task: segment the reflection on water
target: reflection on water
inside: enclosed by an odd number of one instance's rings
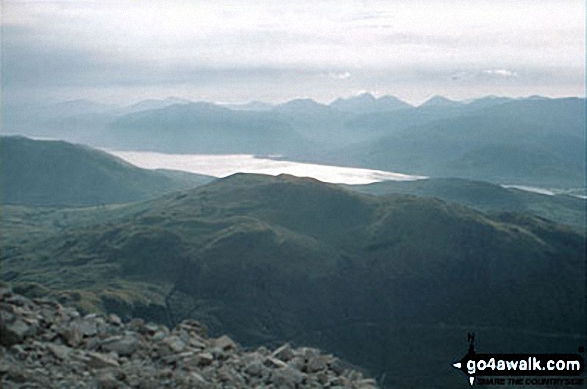
[[[167,169],[178,170],[218,177],[224,177],[238,172],[266,174],[271,175],[288,174],[301,177],[311,177],[325,182],[349,184],[365,184],[382,181],[391,180],[401,181],[422,179],[427,177],[409,175],[385,171],[333,166],[268,159],[242,154],[228,155],[176,154],[168,154],[153,152],[125,151],[118,151],[104,150],[134,165],[148,169]]]

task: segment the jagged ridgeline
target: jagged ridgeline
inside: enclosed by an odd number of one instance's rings
[[[467,331],[475,331],[479,348],[492,352],[568,352],[583,343],[584,315],[585,236],[573,230],[537,217],[512,213],[488,214],[438,200],[401,195],[375,196],[356,193],[311,179],[238,174],[201,187],[172,194],[102,216],[99,223],[80,223],[28,241],[12,235],[4,257],[0,278],[30,293],[52,293],[87,310],[106,310],[128,318],[136,316],[167,323],[183,319],[184,312],[203,322],[214,335],[227,334],[244,345],[274,344],[289,341],[297,345],[314,345],[367,369],[389,387],[460,386],[463,378],[449,366],[465,349]]]

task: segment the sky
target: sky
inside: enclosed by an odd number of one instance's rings
[[[128,104],[144,99],[173,96],[196,100],[234,103],[255,100],[277,103],[305,96],[326,103],[334,99],[369,92],[377,96],[392,95],[417,104],[437,93],[458,100],[488,95],[523,96],[585,96],[585,2],[581,0],[399,0],[371,1],[321,0],[288,2],[259,0],[225,1],[78,0],[74,1],[3,0],[2,5],[2,96],[4,104],[79,99]]]

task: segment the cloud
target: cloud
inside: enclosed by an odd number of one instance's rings
[[[328,75],[329,77],[334,79],[343,80],[347,79],[351,77],[351,73],[349,72],[344,72],[340,73],[330,72]]]
[[[483,73],[490,76],[495,76],[507,78],[518,77],[518,76],[517,72],[511,70],[503,69],[491,69],[489,70],[484,70]]]
[[[400,83],[419,90],[422,85],[453,80],[455,85],[469,86],[476,83],[517,85],[522,82],[563,83],[583,89],[585,57],[584,17],[575,0],[510,1],[414,0],[359,2],[348,0],[303,1],[287,3],[253,0],[244,4],[230,0],[198,1],[71,1],[8,0],[3,3],[3,85],[12,88],[124,87],[189,85],[211,94],[225,86],[249,90],[252,98],[263,86],[290,96],[303,86],[315,88],[302,94],[324,93],[330,96],[338,88],[369,89]]]
[[[518,72],[513,70],[503,69],[486,69],[484,70],[476,70],[460,71],[450,74],[449,78],[454,81],[469,82],[480,82],[496,80],[501,80],[514,79],[518,78]]]

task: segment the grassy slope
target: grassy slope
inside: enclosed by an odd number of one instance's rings
[[[175,193],[159,199],[118,209],[119,216],[106,217],[97,224],[81,222],[35,242],[12,241],[12,251],[6,255],[0,279],[16,282],[36,282],[78,300],[81,305],[162,319],[162,296],[175,282],[184,293],[191,295],[200,308],[195,314],[216,333],[228,333],[246,345],[282,341],[313,344],[345,355],[350,361],[368,367],[374,373],[387,372],[388,383],[399,386],[423,385],[432,377],[445,384],[455,384],[463,378],[446,371],[445,365],[462,354],[465,331],[475,330],[488,349],[503,351],[563,349],[578,341],[573,334],[583,329],[584,237],[565,227],[527,215],[509,214],[489,215],[438,200],[404,196],[374,197],[355,193],[309,179],[242,175],[227,178],[197,189]],[[417,374],[415,362],[431,366],[427,374]]]
[[[153,198],[183,188],[194,187],[210,181],[209,177],[179,173],[150,171],[136,167],[106,153],[83,146],[57,141],[45,141],[33,140],[21,137],[2,137],[0,141],[0,179],[1,199],[3,204],[42,206],[81,206],[128,202]]]
[[[454,178],[438,179],[433,179],[410,181],[389,181],[363,185],[350,185],[346,187],[352,190],[376,195],[399,194],[410,194],[425,197],[435,197],[446,201],[460,204],[484,211],[497,211],[528,212],[553,221],[578,227],[585,227],[585,212],[586,200],[571,196],[563,195],[550,196],[511,188],[504,188],[498,185],[485,182]]]

